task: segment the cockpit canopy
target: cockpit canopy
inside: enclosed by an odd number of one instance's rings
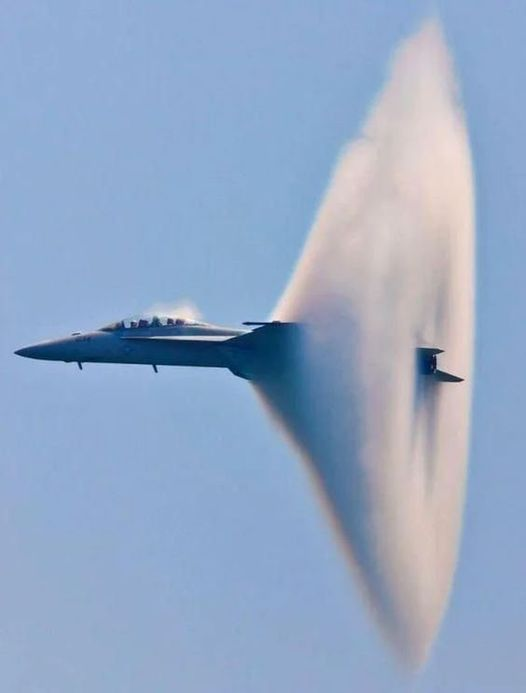
[[[121,330],[130,329],[161,328],[166,327],[203,325],[203,323],[193,320],[169,316],[146,316],[136,316],[111,323],[100,328],[99,331],[111,332]]]

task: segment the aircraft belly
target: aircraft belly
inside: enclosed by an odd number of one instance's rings
[[[163,343],[159,342],[134,342],[126,340],[120,340],[118,345],[102,349],[97,353],[88,353],[80,360],[87,362],[121,363],[136,364],[150,364],[172,366],[217,367],[226,367],[219,344],[215,343],[191,342],[192,341]]]

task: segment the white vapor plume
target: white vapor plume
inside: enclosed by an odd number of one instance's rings
[[[295,272],[272,317],[305,325],[298,370],[282,377],[262,380],[255,386],[274,417],[284,429],[306,461],[374,613],[399,654],[412,666],[422,665],[427,656],[445,610],[455,567],[462,517],[469,434],[474,292],[474,227],[472,174],[468,138],[451,61],[438,21],[431,20],[399,47],[387,82],[374,105],[360,135],[344,151]],[[432,346],[446,350],[439,358],[439,367],[466,379],[461,383],[440,382],[416,372],[415,347]]]
[[[144,313],[146,315],[154,315],[181,318],[191,320],[198,320],[202,317],[201,313],[194,303],[188,299],[182,299],[172,303],[163,302],[157,303],[147,309]]]

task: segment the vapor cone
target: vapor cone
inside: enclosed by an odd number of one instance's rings
[[[473,191],[469,146],[451,61],[438,24],[430,21],[398,48],[390,75],[360,134],[344,151],[296,270],[272,317],[305,325],[295,370],[259,381],[257,389],[306,460],[368,598],[391,641],[405,659],[416,666],[424,662],[446,606],[454,572],[462,515],[468,446],[473,324]],[[418,374],[415,364],[415,347],[428,345],[446,350],[439,358],[441,368],[465,378],[464,383],[442,383]]]

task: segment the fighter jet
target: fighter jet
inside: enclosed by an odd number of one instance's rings
[[[274,320],[270,322],[244,322],[245,329],[229,328],[182,318],[153,316],[132,318],[111,323],[94,331],[84,333],[76,332],[67,337],[38,343],[15,351],[17,355],[35,359],[70,362],[75,362],[82,371],[82,363],[118,363],[151,365],[157,374],[159,366],[186,366],[227,368],[236,376],[249,380],[262,380],[294,367],[296,361],[294,357],[300,332],[300,324]],[[437,355],[444,352],[441,348],[417,347],[417,372],[443,382],[460,382],[464,379],[437,369]]]
[[[70,362],[76,362],[82,371],[82,363],[118,363],[151,365],[157,374],[159,366],[189,366],[227,368],[235,375],[248,380],[261,379],[285,367],[296,324],[277,321],[267,322],[244,322],[245,329],[234,329],[181,318],[154,316],[121,320],[87,333],[76,332],[67,337],[39,343],[17,350],[14,354],[35,359]]]

